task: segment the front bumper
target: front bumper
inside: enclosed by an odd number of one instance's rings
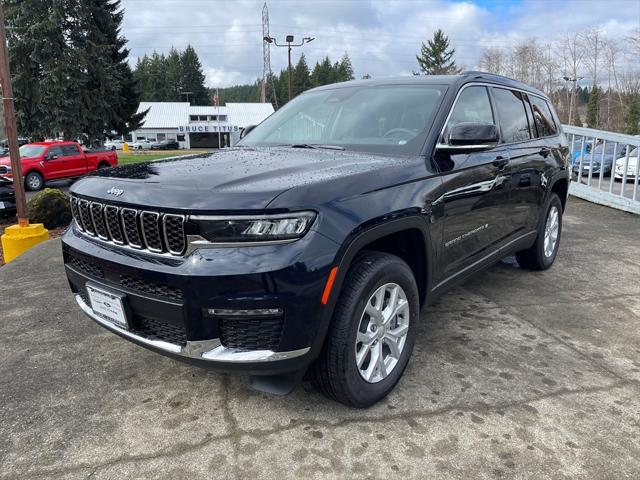
[[[75,299],[84,313],[101,326],[121,336],[138,344],[169,355],[176,355],[190,359],[240,364],[259,362],[272,362],[290,359],[302,356],[309,352],[309,346],[295,351],[277,352],[270,350],[256,350],[250,351],[228,348],[223,346],[219,338],[205,341],[189,341],[183,346],[159,340],[149,339],[126,330],[104,319],[95,313],[85,301],[80,294],[75,294]]]
[[[101,326],[141,346],[173,358],[220,371],[270,375],[289,373],[306,368],[319,352],[330,317],[328,309],[320,303],[323,288],[338,246],[324,236],[311,232],[302,239],[291,244],[260,247],[230,248],[196,251],[186,258],[163,258],[99,243],[70,228],[62,238],[66,273],[77,303],[84,313]],[[86,290],[87,282],[111,291],[125,294],[132,328],[122,328],[102,318],[91,309]],[[209,314],[209,309],[257,309],[279,307],[283,313],[280,319],[242,318],[216,318]]]

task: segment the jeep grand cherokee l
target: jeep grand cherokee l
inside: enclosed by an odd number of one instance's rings
[[[71,289],[80,308],[98,324],[128,340],[165,355],[222,371],[249,374],[256,389],[287,392],[307,371],[314,384],[330,398],[361,408],[382,399],[396,385],[408,363],[416,336],[421,306],[448,288],[514,252],[521,267],[543,271],[552,265],[558,250],[569,179],[570,149],[548,98],[536,89],[503,77],[473,72],[459,75],[356,81],[316,88],[297,97],[249,132],[235,148],[189,160],[150,163],[100,171],[72,186],[72,208],[75,221],[63,237],[64,260]]]

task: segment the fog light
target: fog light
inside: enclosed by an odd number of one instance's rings
[[[245,317],[268,316],[277,316],[282,314],[282,308],[249,309],[226,309],[210,308],[207,313],[212,316],[225,317]]]

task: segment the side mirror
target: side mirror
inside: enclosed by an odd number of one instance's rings
[[[257,125],[250,125],[241,130],[240,136],[241,140],[243,138],[254,129]]]
[[[449,133],[448,143],[444,144],[439,144],[435,147],[439,150],[463,153],[468,152],[488,150],[496,147],[499,140],[498,128],[493,124],[467,122],[463,122],[454,126]]]

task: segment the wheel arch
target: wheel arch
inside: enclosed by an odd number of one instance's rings
[[[425,303],[430,289],[432,259],[434,258],[429,231],[425,221],[421,216],[413,215],[384,222],[371,227],[352,235],[345,241],[336,258],[338,269],[332,293],[333,306],[338,297],[342,285],[351,265],[358,254],[364,250],[373,250],[393,254],[401,258],[407,263],[414,273],[420,296],[421,305]]]
[[[24,172],[22,172],[22,176],[23,182],[25,182],[28,175],[32,173],[36,173],[40,175],[43,180],[43,183],[47,181],[46,177],[44,174],[44,172],[36,167],[30,167]]]
[[[565,176],[560,176],[554,180],[549,190],[549,195],[552,193],[556,193],[559,197],[561,201],[563,213],[565,211],[568,195],[569,183],[569,179]]]

